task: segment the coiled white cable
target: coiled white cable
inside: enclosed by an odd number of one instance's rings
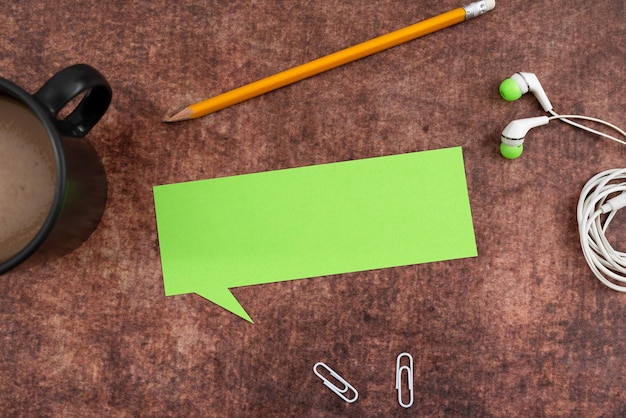
[[[626,253],[615,250],[604,234],[618,210],[626,206],[626,168],[621,169],[611,169],[600,173],[591,178],[582,189],[577,208],[577,217],[581,247],[586,260],[593,273],[604,284],[615,291],[626,292],[626,268]]]

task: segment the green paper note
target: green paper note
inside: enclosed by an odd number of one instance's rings
[[[164,282],[166,295],[196,293],[251,322],[250,317],[229,290],[237,287],[477,256],[461,147],[444,149],[196,181],[153,187]]]

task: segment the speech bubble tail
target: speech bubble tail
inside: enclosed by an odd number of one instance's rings
[[[213,288],[208,291],[195,291],[195,293],[204,298],[240,317],[253,324],[254,322],[232,293],[228,288],[216,289],[218,288]]]

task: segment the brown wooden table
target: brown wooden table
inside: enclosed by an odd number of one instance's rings
[[[94,235],[73,254],[30,270],[3,275],[0,280],[0,409],[5,416],[207,416],[216,417],[455,416],[623,416],[626,411],[625,379],[626,373],[626,297],[601,285],[587,267],[578,242],[575,209],[581,186],[596,172],[625,165],[626,148],[555,122],[529,133],[523,158],[509,162],[498,155],[499,133],[511,119],[543,115],[532,95],[510,104],[498,97],[498,84],[516,71],[536,72],[558,112],[599,116],[624,127],[626,40],[623,1],[500,1],[489,14],[194,121],[166,125],[160,121],[183,106],[462,5],[456,1],[346,0],[342,2],[206,0],[96,1],[92,2],[12,0],[0,4],[0,75],[34,92],[48,77],[66,65],[84,61],[102,71],[115,91],[110,111],[88,136],[102,157],[109,180],[109,200],[103,220]],[[152,192],[154,185],[426,150],[462,146],[479,255],[474,258],[241,288],[232,291],[256,321],[253,326],[196,295],[164,297]],[[394,385],[396,355],[409,351],[415,359],[415,405],[406,411],[398,405]],[[311,369],[317,361],[325,361],[360,390],[357,403],[346,404],[324,387]],[[610,228],[613,241],[625,246],[626,218],[620,214]]]

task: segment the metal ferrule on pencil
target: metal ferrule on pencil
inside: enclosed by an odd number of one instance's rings
[[[466,20],[468,20],[479,16],[491,10],[495,7],[495,0],[489,1],[480,1],[474,2],[464,6],[466,13]]]

